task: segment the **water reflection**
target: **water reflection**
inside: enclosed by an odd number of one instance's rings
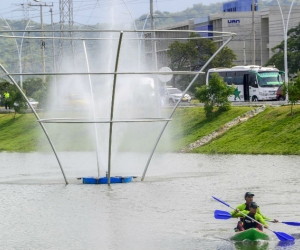
[[[241,242],[235,242],[235,246],[236,250],[267,250],[269,246],[269,242],[264,241],[252,242],[248,241],[245,241]]]
[[[248,241],[244,241],[242,242],[235,242],[234,245],[236,250],[268,250],[273,249],[273,247],[277,250],[286,250],[293,249],[294,244],[295,246],[295,241],[279,241],[275,247],[274,246],[270,246],[269,242],[265,241],[252,242]]]
[[[295,241],[280,241],[277,246],[281,248],[277,248],[280,249],[284,249],[289,250],[287,249],[292,249],[291,247],[295,245]]]

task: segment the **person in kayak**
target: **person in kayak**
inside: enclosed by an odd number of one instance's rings
[[[263,229],[262,225],[266,228],[268,228],[268,226],[262,215],[257,212],[259,208],[259,207],[256,202],[251,202],[249,206],[249,210],[245,210],[238,213],[239,216],[243,216],[244,218],[242,225],[243,226],[239,228],[239,231],[244,231],[251,228],[256,228],[262,231],[263,231]],[[255,219],[257,221],[252,220],[251,218]],[[262,224],[257,223],[256,221],[260,222]]]
[[[236,229],[235,227],[235,231],[242,231],[240,230],[243,226],[243,222],[244,220],[243,216],[238,215],[240,211],[245,211],[243,210],[249,211],[250,209],[250,205],[253,201],[254,194],[251,192],[246,192],[244,196],[246,202],[241,204],[236,207],[236,209],[231,212],[231,216],[234,218],[237,218],[241,217],[239,222],[238,223]],[[256,213],[262,216],[263,219],[266,220],[270,221],[271,219],[262,214],[259,207],[258,206]],[[277,218],[272,221],[274,222],[278,222]]]

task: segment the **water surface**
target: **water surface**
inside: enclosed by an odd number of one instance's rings
[[[265,215],[284,221],[300,221],[299,196],[299,174],[298,166],[299,156],[252,156],[236,155],[224,156],[220,155],[176,154],[155,155],[149,167],[148,173],[144,182],[140,182],[138,177],[134,182],[126,184],[115,184],[110,188],[105,185],[84,185],[76,178],[86,176],[96,176],[95,158],[93,153],[60,153],[64,169],[70,185],[64,185],[64,180],[53,155],[37,153],[0,153],[0,193],[2,200],[0,204],[1,230],[0,238],[3,249],[149,249],[216,249],[220,250],[243,249],[300,249],[300,240],[296,239],[295,244],[288,246],[280,244],[274,233],[267,231],[272,238],[270,242],[262,242],[258,244],[235,244],[227,239],[232,235],[237,219],[216,220],[213,215],[215,209],[230,211],[229,208],[211,198],[213,194],[233,206],[243,203],[243,196],[246,191],[254,192],[256,201]],[[114,174],[131,174],[141,176],[147,155],[121,154],[114,162]],[[300,227],[294,227],[283,224],[269,224],[271,230],[284,232],[300,238]],[[132,162],[131,167],[125,169],[121,166],[123,161]]]

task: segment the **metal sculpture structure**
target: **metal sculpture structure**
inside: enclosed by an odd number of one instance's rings
[[[199,71],[174,71],[170,72],[154,71],[142,71],[138,70],[134,72],[130,71],[119,71],[119,61],[125,34],[136,33],[149,33],[158,32],[163,34],[167,32],[188,33],[195,32],[190,30],[141,30],[136,31],[128,30],[81,30],[75,32],[80,32],[85,35],[85,32],[102,34],[107,33],[112,34],[111,39],[117,42],[117,50],[115,56],[113,71],[104,71],[92,72],[90,71],[88,54],[86,48],[86,41],[110,40],[106,37],[99,38],[81,37],[69,37],[64,39],[82,41],[83,49],[85,54],[86,68],[86,72],[49,72],[11,73],[6,70],[1,63],[0,67],[6,75],[22,94],[43,130],[54,153],[60,168],[66,184],[69,184],[56,149],[44,125],[46,123],[59,123],[78,124],[82,123],[89,124],[94,124],[95,130],[97,162],[98,176],[96,179],[100,180],[100,170],[98,158],[98,145],[97,124],[109,124],[109,136],[107,164],[107,171],[106,176],[108,185],[110,185],[112,178],[111,174],[112,168],[111,156],[113,140],[112,141],[113,131],[113,126],[118,123],[143,123],[160,122],[164,124],[151,151],[144,169],[141,180],[143,181],[146,175],[150,162],[158,144],[167,126],[180,102],[181,97],[172,109],[171,114],[167,117],[161,117],[120,119],[115,118],[115,108],[117,81],[118,76],[141,76],[145,75],[149,76],[168,75],[194,75],[193,79],[182,93],[182,97],[185,95],[200,74],[204,74],[204,70],[212,60],[233,38],[235,34],[224,32],[214,32],[214,38],[223,38],[223,44],[203,66]],[[88,76],[90,93],[91,93],[93,106],[92,105],[93,113],[92,117],[84,118],[58,118],[42,119],[30,103],[22,89],[17,83],[13,77],[18,75],[27,76],[53,76],[57,77],[68,76]],[[93,93],[92,76],[112,76],[112,82],[108,83],[111,85],[110,112],[109,119],[102,119],[98,118],[95,109],[95,104],[93,98]],[[168,40],[168,38],[143,38],[139,38],[135,35],[124,39],[128,41],[148,41],[153,42],[162,39]],[[2,35],[0,30],[0,38],[21,38],[18,36]],[[22,39],[41,39],[40,37],[23,36]],[[53,37],[49,36],[42,39],[62,39],[61,37]],[[176,38],[176,40],[186,40],[189,38]],[[203,36],[195,39],[205,39]],[[24,30],[19,32],[33,32]],[[53,31],[46,31],[51,34]]]

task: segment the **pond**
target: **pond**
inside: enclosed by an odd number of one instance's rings
[[[53,154],[37,153],[0,153],[0,192],[2,199],[0,206],[1,221],[0,226],[0,238],[2,247],[6,249],[158,249],[216,249],[220,250],[243,249],[300,249],[300,227],[289,226],[281,223],[269,223],[270,229],[292,235],[297,239],[292,246],[282,245],[271,231],[265,230],[273,239],[269,242],[261,242],[257,244],[237,244],[227,240],[233,233],[233,229],[237,223],[237,219],[221,220],[215,219],[213,213],[215,209],[229,211],[228,207],[212,199],[212,194],[234,207],[243,202],[245,191],[252,191],[255,195],[255,200],[259,205],[263,214],[282,221],[300,221],[299,172],[299,156],[202,155],[198,154],[155,154],[144,182],[136,177],[132,183],[114,184],[110,188],[106,185],[83,185],[79,177],[96,176],[97,172],[93,153],[78,153],[60,153],[65,173],[70,184],[66,185]],[[119,154],[113,162],[114,174],[127,174],[141,176],[147,155]],[[123,161],[132,162],[132,167],[122,168]]]

